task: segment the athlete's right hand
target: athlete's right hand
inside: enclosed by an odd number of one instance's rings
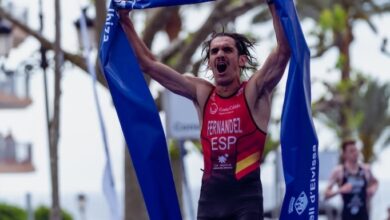
[[[113,0],[113,5],[114,3],[115,8],[120,9],[128,9],[128,10],[132,9],[134,1],[132,0]]]
[[[129,12],[131,11],[132,7],[128,7],[129,3],[133,2],[134,1],[122,0],[113,0],[114,7],[116,8],[118,14],[121,19],[125,18],[129,18]]]

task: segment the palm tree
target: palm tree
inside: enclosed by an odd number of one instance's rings
[[[315,107],[319,107],[325,114],[319,117],[326,115],[328,120],[325,120],[330,127],[334,129],[338,136],[342,139],[352,136],[357,127],[356,126],[362,118],[362,113],[357,112],[352,107],[352,101],[355,93],[361,84],[360,80],[351,79],[352,69],[350,62],[351,57],[350,48],[354,38],[353,28],[358,21],[362,21],[366,22],[375,34],[378,27],[372,22],[372,18],[376,15],[390,12],[390,2],[386,1],[364,0],[300,0],[296,2],[298,10],[303,19],[309,18],[315,20],[318,25],[311,33],[318,39],[316,45],[312,45],[313,58],[320,57],[330,49],[336,47],[339,52],[339,56],[338,61],[335,66],[340,72],[340,82],[333,86],[324,83],[332,96],[329,101],[327,96],[319,100]],[[354,110],[356,114],[351,114]]]
[[[371,20],[374,15],[390,12],[390,3],[385,1],[379,2],[372,0],[362,0],[358,1],[342,0],[314,1],[300,0],[298,6],[303,15],[315,19],[318,23],[318,28],[312,32],[318,39],[318,43],[314,46],[313,50],[315,53],[312,57],[318,57],[322,55],[331,48],[336,47],[339,52],[339,57],[336,66],[340,71],[342,84],[349,84],[352,72],[352,68],[350,62],[351,57],[350,50],[351,45],[354,39],[353,28],[357,21],[365,21],[371,28],[373,32],[377,33],[377,28]],[[350,116],[347,110],[341,108],[339,112],[339,117],[336,123],[340,126],[341,138],[351,137],[353,130],[350,126]],[[344,106],[346,109],[351,109],[351,99],[353,92],[344,99]]]
[[[340,122],[341,114],[347,115],[348,126],[352,133],[351,137],[355,136],[359,137],[363,145],[363,156],[365,162],[371,162],[374,158],[374,144],[381,144],[384,148],[390,141],[390,135],[387,130],[390,125],[390,116],[389,112],[390,108],[390,83],[381,84],[376,81],[369,78],[364,78],[361,74],[349,81],[342,81],[338,84],[334,86],[328,85],[328,89],[332,94],[328,99],[326,95],[313,105],[315,115],[329,126],[335,130],[341,140],[344,139],[343,132],[337,123]],[[348,108],[344,104],[346,99],[349,99],[351,104]],[[384,141],[380,143],[378,141],[383,138]]]
[[[313,110],[329,127],[333,129],[341,140],[345,138],[351,137],[356,129],[356,126],[362,118],[362,113],[356,112],[352,114],[352,101],[355,93],[361,85],[361,79],[351,79],[352,69],[350,62],[351,55],[350,48],[354,38],[353,28],[358,21],[362,21],[366,22],[375,34],[378,27],[372,22],[372,18],[376,15],[390,12],[390,1],[361,0],[297,0],[297,9],[303,19],[311,19],[316,21],[317,27],[310,32],[317,39],[317,43],[311,46],[312,56],[314,58],[320,57],[332,48],[336,47],[339,52],[339,56],[338,61],[335,65],[340,72],[340,82],[335,85],[324,84],[328,89],[328,93],[315,104]],[[255,15],[254,23],[266,20],[268,15],[263,11]],[[317,114],[319,111],[323,111],[324,114]]]
[[[370,162],[375,159],[373,150],[375,144],[381,144],[380,148],[386,147],[390,142],[390,134],[387,129],[390,128],[390,113],[389,115],[390,105],[389,101],[390,99],[390,83],[382,84],[376,81],[369,80],[362,90],[363,90],[358,96],[355,101],[356,105],[356,108],[360,109],[363,113],[363,117],[361,122],[357,128],[359,138],[362,142],[363,146],[363,154],[365,162]],[[383,138],[384,142],[379,143],[379,140]]]
[[[325,94],[318,100],[313,104],[313,114],[324,123],[333,130],[334,130],[337,136],[341,140],[352,137],[354,136],[354,132],[362,120],[362,113],[360,109],[356,108],[352,108],[351,102],[356,99],[355,95],[359,93],[359,91],[366,80],[362,75],[356,75],[356,77],[353,77],[348,80],[344,80],[332,85],[324,82],[324,84],[329,92]],[[344,126],[340,126],[342,120],[346,120]],[[349,105],[345,104],[348,103]]]

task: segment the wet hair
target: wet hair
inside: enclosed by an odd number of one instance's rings
[[[231,38],[235,41],[235,45],[238,51],[238,55],[246,55],[248,60],[245,66],[241,67],[242,72],[243,71],[250,70],[256,70],[258,65],[257,62],[256,58],[252,55],[251,50],[254,50],[255,42],[244,35],[236,33],[232,33],[221,31],[223,32],[213,32],[211,35],[210,39],[204,42],[202,48],[202,56],[203,54],[202,62],[205,62],[204,63],[208,61],[210,57],[210,49],[211,43],[215,38],[220,37],[226,36]]]
[[[341,147],[343,153],[345,152],[348,145],[355,145],[356,143],[356,141],[351,139],[350,140],[346,140],[342,142]]]

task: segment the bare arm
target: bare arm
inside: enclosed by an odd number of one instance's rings
[[[366,166],[365,166],[367,182],[368,186],[367,187],[367,194],[368,198],[370,198],[374,195],[377,190],[379,185],[378,181],[374,175],[372,174],[371,169],[368,165]]]
[[[250,80],[255,82],[255,85],[257,94],[257,98],[261,98],[262,95],[271,93],[278,83],[282,77],[289,59],[290,57],[290,48],[286,37],[281,24],[280,19],[276,12],[275,5],[270,3],[269,8],[272,15],[274,28],[277,42],[277,45],[269,55],[266,60],[261,69],[260,69],[254,74]]]
[[[259,128],[266,132],[267,129],[270,116],[272,92],[282,77],[289,59],[290,57],[290,48],[281,24],[280,19],[276,12],[275,5],[271,4],[269,8],[273,18],[273,24],[277,42],[277,46],[270,54],[261,68],[249,79],[246,90],[246,97],[254,119]]]
[[[334,196],[340,193],[339,190],[334,190],[334,186],[338,184],[340,173],[341,170],[337,168],[332,172],[332,173],[327,186],[325,190],[325,200],[326,200],[333,197]]]
[[[325,200],[330,198],[338,194],[338,192],[333,190],[334,186],[337,184],[338,170],[334,170],[332,173],[327,186],[325,192]]]
[[[189,76],[185,76],[179,73],[173,69],[162,63],[157,61],[154,56],[137,34],[134,28],[133,24],[128,16],[129,10],[120,10],[118,11],[120,18],[120,23],[125,33],[127,38],[131,44],[134,50],[142,71],[151,76],[155,80],[165,87],[173,92],[186,97],[196,102],[197,102],[197,87],[203,83],[201,79],[194,79],[194,77]]]
[[[329,181],[327,186],[325,190],[325,200],[329,199],[335,196],[335,195],[348,193],[351,192],[353,187],[352,184],[348,183],[346,183],[340,186],[342,177],[343,175],[342,167],[339,166],[335,168],[335,169],[332,173]],[[339,187],[336,189],[334,189],[335,184],[336,185]]]

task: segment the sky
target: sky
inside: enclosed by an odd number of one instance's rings
[[[91,79],[77,67],[67,64],[64,68],[62,82],[61,113],[61,133],[59,146],[60,178],[60,193],[101,192],[101,183],[105,159],[95,105],[93,98]],[[36,172],[27,174],[0,174],[0,200],[5,199],[1,195],[12,194],[23,194],[27,192],[46,194],[50,192],[49,160],[44,105],[43,76],[40,70],[36,69],[31,78],[30,90],[34,103],[26,109],[18,110],[0,110],[0,132],[4,134],[11,130],[15,138],[21,142],[31,142],[33,146],[33,159]],[[380,27],[379,33],[374,34],[365,23],[359,23],[354,30],[355,40],[352,46],[352,66],[384,82],[390,82],[390,57],[380,53],[379,48],[383,37],[390,37],[390,29],[385,27],[390,27],[390,15],[375,18],[374,22]],[[115,180],[119,190],[123,189],[123,175],[124,141],[114,108],[109,93],[99,85],[98,91],[106,125],[108,139]],[[337,50],[331,50],[320,59],[314,59],[311,63],[311,70],[313,82],[312,88],[313,100],[317,98],[325,91],[318,81],[322,80],[333,81],[338,79],[339,74],[334,71],[330,71],[336,62]],[[80,6],[86,2],[75,0],[67,0],[65,5],[62,0],[63,43],[63,47],[69,51],[76,52],[78,47],[76,32],[73,23],[79,16]],[[257,33],[262,40],[255,49],[261,63],[274,45],[274,40],[266,38],[272,31],[270,23],[250,27],[240,24],[247,24],[249,16],[237,20],[237,32],[245,32],[250,28],[259,28]],[[13,50],[6,65],[12,68],[18,66],[23,59],[38,60],[39,56],[36,51],[40,47],[35,39],[29,38],[21,47]],[[390,157],[390,148],[382,152],[378,159],[373,165],[373,172],[381,180],[390,181],[390,173],[385,171],[390,169],[390,161],[385,159]],[[199,188],[201,174],[200,169],[202,165],[201,157],[194,152],[185,162],[193,166],[187,166],[191,185]],[[316,120],[315,124],[320,140],[320,149],[335,149],[335,136]],[[54,10],[53,1],[43,0],[45,9],[45,29],[44,33],[49,39],[53,39]],[[189,19],[184,22],[188,30],[193,30],[199,25],[207,14],[207,10],[185,11],[190,14]],[[16,4],[27,6],[30,11],[29,24],[38,30],[38,20],[34,17],[37,12],[37,0],[19,0]],[[274,113],[280,115],[286,79],[286,73],[277,92],[280,96],[274,103]],[[158,52],[167,40],[165,35],[160,34],[156,40],[162,43],[154,44],[153,50]],[[303,23],[305,33],[313,27],[313,23],[307,21]],[[141,28],[139,24],[143,18],[142,14],[136,15],[137,29]],[[264,165],[263,176],[271,173],[273,169],[267,169],[268,165]],[[49,70],[49,82],[53,80],[52,71]],[[271,184],[271,179],[264,179],[264,184]],[[390,202],[382,201],[384,206]]]

